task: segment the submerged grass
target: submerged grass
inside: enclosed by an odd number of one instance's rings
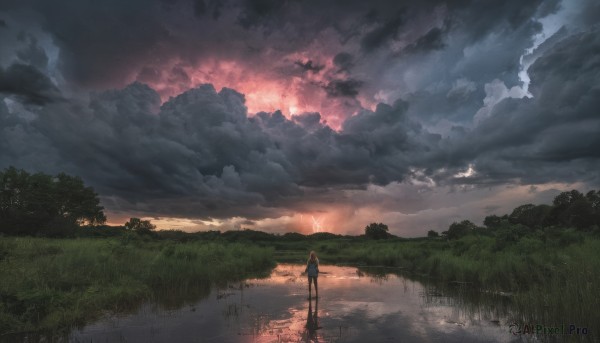
[[[135,309],[141,302],[152,299],[179,301],[178,294],[185,294],[189,301],[190,294],[200,297],[209,293],[212,284],[240,279],[268,272],[273,265],[272,249],[233,243],[196,242],[183,244],[171,242],[161,242],[124,239],[70,239],[12,238],[0,237],[0,334],[40,331],[51,332],[69,328],[99,317],[106,312],[121,312]]]

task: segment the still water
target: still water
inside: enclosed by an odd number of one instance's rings
[[[308,299],[307,280],[301,273],[305,270],[303,265],[280,264],[265,279],[250,279],[214,288],[208,297],[175,309],[166,309],[158,305],[146,304],[133,314],[109,318],[87,326],[72,333],[68,340],[78,342],[509,342],[516,338],[509,333],[508,325],[497,306],[489,306],[459,299],[433,287],[386,272],[367,272],[356,268],[322,265],[319,280],[319,299]]]

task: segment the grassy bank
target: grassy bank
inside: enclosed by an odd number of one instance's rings
[[[164,238],[141,238],[134,234],[126,234],[119,237],[66,239],[0,237],[0,332],[55,332],[86,323],[104,314],[132,311],[141,303],[148,300],[160,302],[165,306],[177,307],[208,295],[212,285],[268,272],[275,262],[305,263],[309,250],[315,250],[323,264],[344,264],[393,267],[395,272],[440,284],[459,284],[488,293],[510,292],[514,319],[529,323],[586,325],[597,332],[596,323],[600,323],[600,272],[600,239],[595,235],[562,230],[555,234],[549,231],[542,236],[535,232],[507,242],[506,237],[471,234],[455,240],[436,238],[372,240],[356,237],[287,240],[282,238],[267,241],[213,237],[194,238],[184,243]]]
[[[235,243],[194,242],[183,244],[165,241],[144,241],[133,235],[119,238],[99,239],[72,239],[16,238],[0,237],[0,332],[4,334],[19,332],[51,332],[82,324],[106,313],[134,310],[143,301],[155,299],[178,302],[178,294],[186,295],[187,300],[207,295],[212,284],[239,279],[268,272],[273,265],[272,250]]]
[[[318,242],[284,242],[274,244],[276,258],[282,262],[305,262],[307,257],[306,251],[315,250],[322,263],[333,263],[372,266],[394,267],[395,271],[404,275],[427,279],[437,283],[459,283],[487,292],[509,294],[513,307],[512,316],[515,321],[528,323],[584,325],[598,334],[600,319],[600,272],[600,239],[594,236],[566,230],[544,239],[526,236],[511,242],[484,235],[469,235],[456,240],[430,239],[371,241],[348,240],[343,239]]]

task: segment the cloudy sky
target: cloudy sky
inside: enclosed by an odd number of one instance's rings
[[[4,0],[0,4],[0,168],[13,166],[31,171],[79,175],[98,192],[111,224],[122,224],[130,216],[149,217],[161,228],[195,230],[248,228],[274,232],[322,230],[356,235],[370,222],[386,222],[392,233],[403,236],[423,236],[428,229],[443,230],[454,221],[469,219],[480,224],[486,215],[503,214],[523,203],[549,203],[558,192],[576,188],[583,192],[600,187],[600,4],[595,0],[477,0],[377,1],[349,0],[171,0],[91,1]]]

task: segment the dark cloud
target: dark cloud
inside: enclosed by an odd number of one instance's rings
[[[530,63],[527,57],[521,59],[525,51],[533,45],[532,38],[540,29],[532,23],[526,23],[518,29],[506,31],[501,35],[493,34],[473,44],[469,43],[473,37],[456,33],[457,27],[452,28],[445,35],[446,39],[453,41],[442,50],[435,50],[435,57],[426,53],[416,54],[400,53],[397,59],[405,62],[401,64],[401,75],[415,75],[415,71],[419,70],[416,79],[420,85],[404,84],[405,88],[417,88],[412,92],[403,94],[399,91],[397,96],[406,99],[411,103],[410,114],[429,126],[452,125],[442,123],[448,121],[462,125],[470,125],[474,115],[482,106],[482,100],[488,96],[485,90],[487,85],[497,80],[505,85],[507,89],[524,84],[518,75],[525,63]]]
[[[158,1],[150,3],[138,0],[125,3],[112,0],[101,5],[89,3],[60,1],[50,4],[44,1],[13,2],[9,1],[2,7],[15,8],[22,7],[22,11],[34,11],[39,21],[44,23],[44,30],[51,34],[54,42],[60,49],[60,69],[67,79],[79,85],[109,87],[116,83],[122,83],[130,71],[147,58],[158,58],[157,53],[148,53],[153,49],[167,47],[159,46],[171,37],[161,17],[162,9]]]
[[[0,53],[0,93],[8,98],[0,100],[0,168],[10,165],[54,173],[62,171],[81,176],[102,194],[104,206],[126,212],[199,218],[239,216],[254,219],[283,216],[297,209],[315,209],[314,205],[348,201],[347,194],[409,181],[422,186],[401,191],[405,193],[440,185],[459,190],[463,186],[557,182],[598,182],[600,125],[597,117],[600,44],[597,31],[590,31],[598,5],[586,0],[571,22],[529,55],[525,54],[543,28],[538,19],[559,10],[558,1],[369,1],[211,1],[143,0],[91,2],[7,0],[0,4],[5,29],[0,31],[4,49]],[[207,80],[224,87],[247,83],[265,93],[249,94],[247,99],[267,97],[285,89],[294,106],[309,103],[308,112],[291,117],[274,109],[249,117],[244,95],[231,89],[202,85]],[[530,63],[532,98],[504,98],[511,88],[523,85],[518,73]],[[344,113],[314,112],[319,104],[340,103]],[[381,195],[375,189],[368,201],[377,205]],[[426,205],[419,203],[402,207],[414,212]],[[401,201],[400,195],[384,205],[391,209]],[[324,123],[339,118],[335,131]],[[478,116],[481,107],[487,108],[486,116]]]
[[[207,6],[204,1],[205,0],[195,0],[193,1],[194,11],[195,15],[200,17],[204,15],[207,11]]]
[[[541,3],[537,10],[537,15],[541,17],[544,17],[552,14],[558,12],[556,11],[560,10],[561,5],[561,1],[559,0],[548,0],[550,1],[545,1]]]
[[[457,79],[454,83],[451,89],[446,94],[446,98],[455,103],[465,102],[469,100],[474,92],[477,90],[476,84],[470,80],[464,79]]]
[[[558,42],[569,36],[568,30],[563,26],[556,32],[552,36],[547,39],[530,54],[525,55],[523,58],[523,62],[527,64],[531,64],[537,60],[541,56],[554,46]]]
[[[4,28],[8,27],[7,23],[2,19],[0,19],[0,28]]]
[[[133,0],[126,3],[114,0],[99,3],[58,1],[51,4],[42,0],[23,2],[9,0],[0,5],[0,9],[31,11],[51,37],[60,50],[59,68],[63,77],[76,85],[96,89],[125,86],[147,69],[160,70],[166,84],[169,69],[175,64],[191,69],[221,61],[235,62],[238,68],[247,69],[257,74],[269,73],[281,77],[288,76],[283,66],[289,54],[305,52],[322,54],[322,61],[333,57],[342,50],[355,57],[350,61],[340,61],[339,69],[368,84],[363,92],[371,98],[380,91],[407,89],[401,82],[413,63],[408,57],[391,60],[385,58],[397,53],[401,46],[410,46],[409,50],[425,52],[444,48],[445,37],[451,37],[455,47],[444,58],[452,68],[439,74],[455,72],[450,82],[462,76],[479,83],[480,79],[489,82],[491,75],[513,85],[518,82],[515,71],[519,68],[520,49],[529,47],[531,42],[532,18],[539,13],[547,14],[556,8],[538,0],[525,3],[515,0],[484,4],[472,4],[466,1],[454,2],[435,0],[417,2],[382,0],[367,2],[358,0],[322,2],[314,0],[298,1],[246,0],[215,1],[211,0],[175,1],[169,0],[151,1]],[[471,45],[480,43],[493,34],[493,43],[480,49]],[[175,87],[166,87],[161,96],[176,95]],[[465,58],[462,52],[470,47],[474,58]],[[390,77],[390,68],[398,75]],[[205,78],[203,82],[216,82]],[[403,94],[397,94],[390,102]],[[226,86],[235,87],[235,82]]]
[[[331,81],[327,85],[323,86],[329,97],[355,97],[358,95],[360,87],[365,83],[359,80],[352,79],[340,80],[336,79]]]
[[[209,0],[207,1],[203,0],[193,0],[193,6],[194,14],[200,18],[210,13],[213,19],[217,19],[220,17],[222,8],[225,4],[225,1],[215,0]]]
[[[405,18],[406,10],[402,9],[390,18],[379,24],[376,28],[365,34],[361,40],[361,46],[363,50],[368,52],[378,48],[390,40],[396,38],[400,29],[406,22]]]
[[[600,154],[596,148],[600,143],[600,121],[596,110],[600,104],[600,88],[597,81],[600,76],[600,66],[597,62],[600,45],[600,36],[597,30],[568,37],[555,45],[537,60],[530,68],[532,98],[514,99],[508,98],[496,105],[490,117],[455,140],[449,140],[443,153],[434,159],[464,163],[475,161],[480,174],[479,182],[505,182],[509,180],[519,180],[526,183],[542,183],[560,180],[572,182],[580,179],[598,183],[597,176],[588,172],[600,167]]]
[[[162,74],[161,70],[147,66],[142,68],[136,78],[137,80],[142,82],[147,83],[161,82],[163,77],[162,78]]]
[[[443,39],[443,30],[439,28],[433,28],[424,35],[420,37],[413,43],[407,46],[404,50],[405,52],[410,53],[428,52],[430,51],[443,49],[445,46]]]
[[[590,26],[597,25],[598,21],[597,19],[600,17],[600,4],[596,1],[590,0],[586,0],[588,1],[583,1],[583,5],[581,11],[581,16],[577,19],[580,20],[579,24],[584,27],[588,27]]]
[[[304,71],[309,71],[316,74],[320,72],[326,66],[322,65],[315,64],[314,65],[312,60],[308,60],[307,62],[297,61],[293,63],[298,66]]]
[[[156,92],[142,84],[132,84],[124,89],[105,92],[93,97],[87,106],[63,103],[49,104],[39,110],[35,120],[19,123],[29,133],[30,141],[19,148],[22,155],[35,154],[34,148],[41,143],[58,151],[60,157],[53,162],[53,166],[66,166],[69,172],[82,176],[105,197],[120,199],[121,208],[164,215],[183,215],[193,217],[218,217],[241,216],[256,218],[269,216],[274,208],[284,209],[310,198],[319,188],[362,187],[369,183],[382,184],[402,180],[408,167],[409,156],[426,149],[428,142],[419,135],[420,127],[405,117],[406,104],[380,105],[375,112],[365,111],[345,123],[342,131],[338,133],[320,123],[320,115],[315,113],[296,116],[291,121],[279,113],[260,113],[254,118],[247,118],[243,95],[228,89],[217,92],[210,84],[193,89],[163,104],[155,115],[160,101]],[[2,166],[15,161],[2,159]],[[19,166],[27,166],[16,158]]]
[[[300,125],[305,129],[310,132],[317,130],[315,129],[320,129],[324,126],[321,123],[321,115],[318,113],[306,113],[302,114],[296,115],[292,117],[292,120]]]
[[[333,62],[336,67],[338,67],[340,72],[349,71],[351,71],[350,70],[354,64],[353,60],[354,60],[353,56],[349,53],[345,52],[341,52],[341,53],[336,54],[333,59]]]
[[[26,47],[18,51],[17,52],[17,57],[26,64],[29,64],[41,69],[46,69],[48,62],[48,58],[44,50],[39,46],[36,38],[30,35],[26,39],[30,42]]]
[[[450,20],[451,25],[457,28],[465,28],[464,33],[468,35],[471,41],[476,41],[484,38],[492,32],[516,30],[530,22],[535,18],[539,8],[542,9],[541,13],[546,15],[558,9],[549,3],[556,4],[556,0],[547,1],[539,0],[535,0],[524,2],[516,0],[509,1],[487,2],[447,2],[448,6],[453,14]]]
[[[40,105],[59,100],[61,97],[60,92],[48,77],[37,69],[29,65],[15,63],[6,69],[0,68],[0,93],[4,93],[9,95],[13,95],[19,98],[24,102],[29,104]]]
[[[238,19],[240,24],[247,29],[260,24],[271,15],[280,9],[285,5],[285,1],[275,0],[243,0],[241,3],[242,10]]]

